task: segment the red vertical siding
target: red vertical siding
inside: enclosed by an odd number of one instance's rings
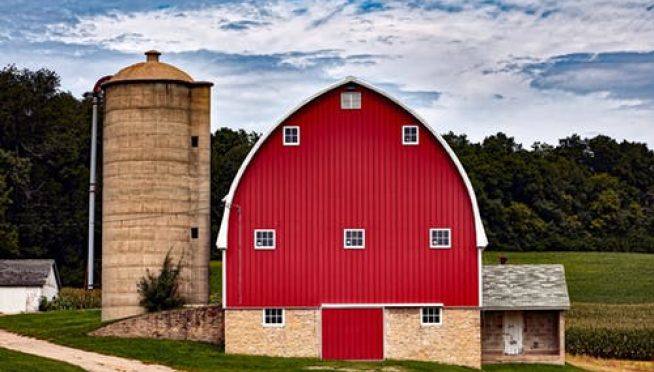
[[[330,360],[384,360],[383,309],[323,309],[322,314],[322,359]]]
[[[361,110],[340,110],[340,88],[325,93],[297,111],[272,133],[249,164],[234,195],[233,203],[241,207],[240,229],[237,213],[231,213],[227,255],[227,307],[258,307],[319,306],[325,303],[443,303],[447,306],[478,306],[478,270],[473,211],[466,187],[448,154],[425,127],[419,129],[419,146],[402,146],[401,126],[420,122],[400,107],[378,93],[359,86],[363,101]],[[276,230],[276,250],[265,251],[253,249],[253,229],[271,228]],[[346,227],[366,229],[366,248],[361,250],[343,249],[343,231]],[[429,228],[451,228],[452,249],[429,249]],[[301,146],[282,146],[282,125],[292,125],[301,127]]]

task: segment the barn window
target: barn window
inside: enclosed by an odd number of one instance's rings
[[[284,316],[284,309],[263,309],[263,325],[269,327],[281,327],[285,325]]]
[[[344,248],[352,248],[356,249],[361,248],[365,248],[365,229],[344,229]]]
[[[194,148],[198,147],[199,143],[199,137],[197,136],[192,136],[191,139],[191,147],[195,147]]]
[[[275,230],[255,230],[254,237],[255,241],[254,246],[255,249],[275,249]]]
[[[341,92],[341,109],[361,109],[361,92],[353,92],[347,91],[349,92]]]
[[[402,141],[403,145],[416,145],[419,143],[418,130],[418,126],[412,125],[402,126]]]
[[[442,307],[421,307],[421,325],[438,325],[442,324]]]
[[[296,146],[300,144],[300,128],[297,126],[284,126],[283,128],[284,132],[283,139],[283,144],[287,146]]]
[[[191,238],[194,239],[198,239],[199,235],[199,231],[198,227],[192,227],[191,230]]]
[[[451,232],[449,228],[434,228],[430,230],[430,248],[451,248]]]

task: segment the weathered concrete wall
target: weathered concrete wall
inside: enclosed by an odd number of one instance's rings
[[[385,310],[386,342],[386,359],[402,359],[430,361],[466,366],[481,369],[481,344],[480,311],[472,309],[452,309],[444,308],[442,312],[442,325],[421,326],[420,308],[390,308]]]
[[[107,86],[105,97],[105,117],[103,129],[103,207],[102,225],[103,320],[117,319],[143,313],[144,309],[140,306],[136,283],[149,271],[158,272],[169,249],[176,263],[182,256],[184,269],[181,274],[180,293],[191,304],[204,304],[208,302],[209,288],[210,208],[210,86],[170,82],[127,82]],[[191,237],[191,228],[198,228],[198,238]],[[198,136],[198,147],[192,147],[192,136]]]
[[[320,310],[290,310],[286,309],[285,314],[285,325],[280,327],[264,327],[262,314],[263,310],[225,310],[225,353],[260,355],[292,357],[320,357],[320,349],[321,332],[320,323]]]
[[[107,325],[90,333],[92,336],[132,338],[145,338],[196,341],[207,342],[217,344],[223,344],[225,340],[224,335],[224,311],[220,305],[208,306],[175,310],[143,315]]]

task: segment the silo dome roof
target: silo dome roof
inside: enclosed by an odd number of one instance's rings
[[[159,62],[159,57],[161,53],[155,50],[151,50],[144,53],[147,57],[145,62],[138,63],[127,67],[121,70],[110,79],[108,83],[127,81],[160,80],[172,80],[192,83],[194,81],[188,74],[173,66],[165,63]]]

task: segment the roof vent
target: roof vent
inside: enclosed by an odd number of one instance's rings
[[[145,53],[147,62],[159,62],[159,56],[162,54],[156,50],[150,50]]]

